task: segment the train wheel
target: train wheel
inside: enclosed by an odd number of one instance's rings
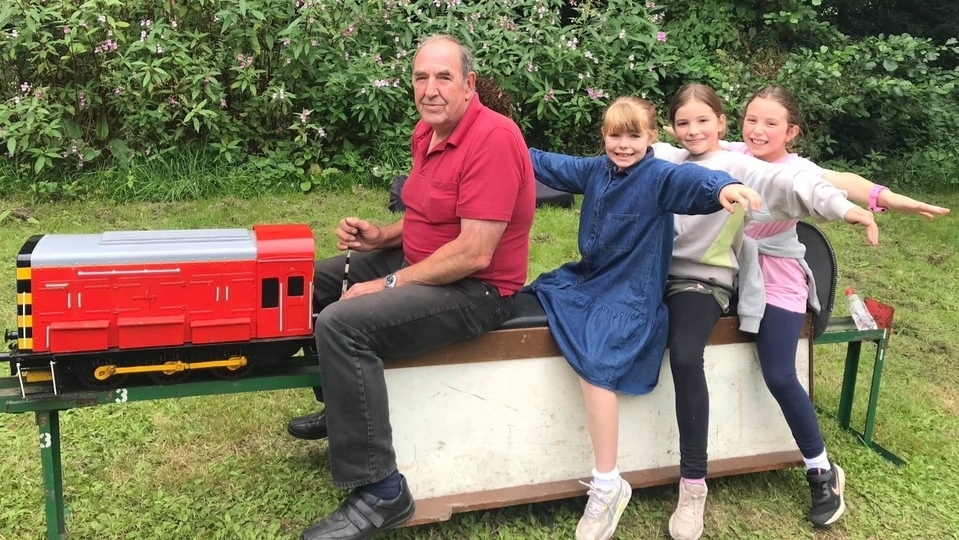
[[[184,382],[191,377],[191,371],[189,370],[176,371],[172,369],[168,371],[161,371],[148,373],[147,377],[156,384],[163,385],[169,385]],[[164,363],[164,365],[171,365],[176,364],[179,360],[173,359]]]
[[[245,377],[251,373],[255,368],[255,361],[249,357],[246,357],[246,365],[233,369],[223,367],[211,369],[212,374],[216,377],[223,380],[237,380]]]
[[[92,390],[99,390],[116,388],[122,386],[128,378],[127,374],[112,375],[105,379],[98,379],[96,376],[97,369],[103,366],[114,365],[118,365],[120,362],[105,358],[97,358],[97,359],[85,361],[77,367],[76,376],[80,383],[85,387]]]

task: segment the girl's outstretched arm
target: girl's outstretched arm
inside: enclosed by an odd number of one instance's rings
[[[933,205],[896,193],[886,188],[881,190],[876,201],[880,206],[900,213],[918,215],[930,219],[938,215],[944,215],[949,213],[950,209]],[[869,204],[872,191],[876,184],[854,173],[828,170],[821,176],[839,189],[847,191],[849,199],[864,204]]]

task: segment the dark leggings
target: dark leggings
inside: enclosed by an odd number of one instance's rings
[[[669,336],[670,364],[676,397],[676,410],[680,444],[680,473],[683,478],[695,479],[706,477],[708,456],[709,396],[704,367],[704,355],[706,344],[722,313],[720,306],[711,295],[694,292],[683,292],[670,296],[666,301],[669,311]],[[813,406],[808,394],[799,382],[795,368],[796,349],[804,315],[767,305],[756,341],[758,354],[765,383],[778,403],[803,456],[808,459],[821,455],[825,449],[823,440]]]
[[[825,451],[824,443],[812,403],[808,394],[799,382],[795,367],[796,350],[804,314],[790,311],[767,304],[756,340],[757,349],[764,379],[767,387],[779,404],[786,421],[803,456],[809,460],[820,455]]]
[[[666,298],[669,314],[669,334],[668,341],[670,365],[673,378],[676,398],[676,410],[680,444],[680,470],[682,478],[705,478],[707,470],[707,446],[709,419],[709,397],[704,368],[704,355],[706,344],[723,312],[720,306],[712,295],[696,292],[681,292]]]

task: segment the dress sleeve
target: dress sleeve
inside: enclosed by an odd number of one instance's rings
[[[530,147],[529,154],[532,162],[534,174],[537,180],[554,189],[565,192],[577,194],[585,193],[586,185],[591,172],[595,168],[600,165],[600,158],[589,158],[577,157],[561,154],[546,152]]]
[[[712,170],[692,163],[677,164],[665,163],[662,167],[661,181],[658,196],[659,207],[662,211],[680,214],[708,214],[721,210],[722,206],[719,201],[719,194],[723,187],[730,184],[740,182],[724,172]]]

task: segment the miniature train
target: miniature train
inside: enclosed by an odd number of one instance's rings
[[[73,374],[87,387],[114,387],[129,374],[145,374],[158,382],[175,382],[194,370],[208,369],[224,379],[241,376],[255,364],[292,356],[311,339],[313,314],[312,295],[315,249],[313,234],[307,225],[258,225],[254,228],[107,232],[100,234],[52,234],[32,236],[17,255],[17,330],[8,332],[10,371],[24,382],[53,381],[54,389],[62,375]]]

